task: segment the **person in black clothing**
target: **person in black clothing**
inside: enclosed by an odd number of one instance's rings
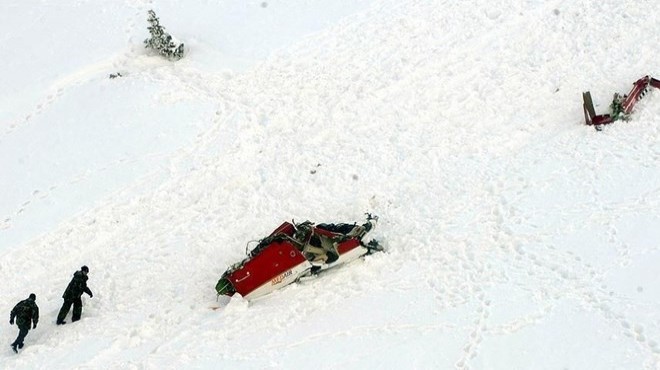
[[[81,297],[83,293],[87,293],[91,299],[93,296],[92,292],[87,286],[88,275],[89,270],[87,266],[82,266],[80,270],[75,272],[71,281],[68,285],[63,295],[64,302],[59,312],[56,323],[58,326],[66,323],[64,320],[68,313],[73,304],[72,322],[78,321],[80,319],[82,311],[82,302]]]
[[[16,324],[19,328],[19,332],[18,336],[11,346],[14,352],[18,353],[18,349],[24,348],[24,339],[32,326],[32,329],[36,329],[39,318],[39,309],[36,303],[36,296],[33,292],[29,297],[29,298],[19,302],[12,310],[10,316],[10,324],[13,325],[16,318]]]

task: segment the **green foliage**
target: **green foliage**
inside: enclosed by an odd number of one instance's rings
[[[610,104],[611,116],[614,120],[620,120],[618,119],[627,120],[628,116],[624,113],[623,102],[625,100],[625,96],[621,96],[621,95],[615,92],[612,103]]]
[[[169,34],[165,32],[163,27],[159,24],[159,19],[153,10],[148,10],[148,21],[150,25],[148,29],[152,37],[144,40],[145,46],[147,48],[156,51],[158,54],[171,60],[178,60],[182,58],[184,54],[184,44],[177,41]]]

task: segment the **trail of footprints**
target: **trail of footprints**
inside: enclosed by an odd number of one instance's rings
[[[483,339],[483,335],[487,330],[486,322],[490,314],[491,301],[486,296],[484,292],[480,291],[476,297],[479,303],[476,313],[476,317],[473,321],[473,327],[468,336],[467,341],[463,347],[460,358],[455,365],[455,368],[461,370],[466,369],[470,369],[470,361],[478,355],[478,349]]]
[[[8,136],[14,132],[19,128],[27,124],[35,117],[39,116],[45,111],[59,98],[64,94],[66,88],[60,87],[53,92],[48,94],[43,100],[36,104],[35,108],[21,118],[9,124],[5,130],[2,139],[0,143]]]
[[[625,298],[616,296],[604,282],[604,274],[572,251],[559,249],[554,246],[542,243],[552,231],[545,232],[541,230],[529,235],[523,235],[512,232],[503,232],[512,220],[512,214],[505,204],[492,203],[482,199],[479,204],[491,204],[495,211],[491,212],[493,243],[502,247],[497,250],[504,269],[504,283],[509,280],[508,275],[514,273],[513,279],[519,278],[518,273],[526,274],[531,278],[555,280],[557,284],[551,284],[544,293],[543,304],[538,310],[497,326],[487,325],[491,310],[491,302],[482,291],[489,281],[497,282],[500,276],[488,266],[479,262],[482,256],[476,251],[477,257],[473,256],[468,245],[465,251],[454,251],[452,255],[441,259],[436,265],[446,266],[449,275],[478,276],[463,285],[457,281],[449,283],[459,289],[458,293],[442,289],[443,285],[432,278],[427,280],[428,285],[435,293],[440,307],[447,307],[448,303],[463,304],[471,299],[478,300],[478,307],[472,328],[455,364],[456,369],[469,369],[471,360],[478,356],[478,349],[484,336],[493,335],[497,336],[513,334],[525,328],[543,321],[550,315],[558,302],[568,297],[577,298],[614,328],[620,328],[621,335],[632,340],[652,357],[646,361],[645,366],[656,367],[660,364],[660,345],[655,338],[650,338],[646,332],[644,326],[629,319],[625,313],[615,312],[612,308],[612,303]],[[631,264],[631,249],[619,236],[615,226],[607,228],[607,244],[616,248],[618,266],[625,267]],[[501,193],[501,189],[495,189],[489,192],[493,195]],[[529,245],[538,245],[540,249],[530,251]],[[460,294],[463,290],[472,292],[467,296]],[[613,225],[611,217],[608,224]]]
[[[80,175],[58,184],[54,184],[45,189],[35,189],[27,200],[23,201],[14,212],[0,219],[0,230],[9,229],[16,218],[23,214],[38,201],[50,197],[58,188],[82,181],[96,173],[103,172],[118,165],[137,161],[141,159],[122,158],[95,170],[91,173]],[[87,82],[90,78],[77,81],[68,86],[60,86],[41,101],[37,103],[34,109],[22,118],[8,125],[2,137],[0,143],[19,128],[27,124],[36,117],[42,114],[71,88]],[[185,77],[177,77],[177,82],[185,88],[194,92],[199,97],[213,99],[215,94],[201,74],[197,72],[186,71]],[[138,25],[138,21],[144,18],[146,23],[146,11],[153,2],[149,0],[141,2],[136,8],[136,12],[127,21],[127,25],[124,29],[128,42],[132,43],[134,33]],[[125,68],[132,57],[131,51],[127,51],[121,58],[116,59],[113,63],[113,68]],[[206,141],[212,141],[212,138],[206,138],[201,133],[197,139],[197,144]],[[226,111],[220,107],[213,120],[218,120],[218,116],[221,111]],[[142,158],[153,156],[155,154],[149,154]],[[213,136],[220,134],[211,132]]]
[[[8,125],[0,139],[1,144],[5,139],[19,128],[27,124],[36,117],[42,114],[68,90],[72,87],[78,86],[90,80],[88,79],[78,80],[67,86],[57,86],[42,99],[36,103],[33,109],[22,117],[13,121]],[[141,2],[136,8],[136,12],[127,21],[127,26],[123,29],[127,37],[128,45],[134,44],[133,36],[139,24],[137,19],[143,19],[146,24],[146,10],[154,4],[152,0],[141,1]],[[113,68],[125,68],[133,56],[130,50],[121,55],[123,56],[113,62]],[[93,78],[99,77],[95,75]],[[132,3],[128,6],[133,6]]]
[[[571,251],[562,252],[551,246],[545,246],[549,257],[542,258],[533,253],[527,253],[520,249],[516,249],[516,253],[522,256],[527,260],[526,264],[531,267],[528,271],[529,275],[543,275],[554,274],[557,279],[564,281],[560,286],[573,288],[559,292],[555,292],[554,300],[564,299],[568,294],[581,298],[594,312],[598,312],[603,318],[614,325],[618,325],[622,330],[622,334],[631,339],[656,357],[660,362],[660,347],[657,341],[649,338],[644,333],[643,325],[633,323],[622,313],[614,312],[608,303],[617,299],[608,287],[603,282],[603,274],[597,271],[592,265],[585,263]],[[545,315],[551,313],[553,306],[548,306],[538,315],[523,318],[498,329],[501,332],[514,332],[516,328],[542,320]],[[624,248],[624,253],[620,253],[620,265],[625,266],[629,264],[628,249]],[[569,271],[566,266],[578,265],[572,269],[581,271],[580,277]]]
[[[5,230],[10,228],[15,219],[21,216],[32,207],[36,203],[53,195],[59,188],[63,188],[67,186],[76,184],[89,178],[93,178],[99,174],[118,166],[138,162],[146,159],[158,157],[162,155],[157,153],[153,153],[137,158],[121,158],[101,167],[91,171],[85,171],[82,175],[78,175],[65,181],[52,185],[46,188],[46,190],[40,189],[33,190],[28,199],[22,202],[16,210],[10,214],[3,217],[0,221],[0,230]]]

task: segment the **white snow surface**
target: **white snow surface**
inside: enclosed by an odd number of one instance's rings
[[[6,321],[0,328],[0,369],[659,369],[660,362],[660,91],[651,91],[638,105],[630,121],[611,124],[599,132],[583,124],[581,92],[591,90],[599,112],[605,112],[613,92],[627,92],[638,77],[660,75],[660,14],[654,1],[549,0],[455,1],[384,0],[66,1],[3,0],[0,4],[0,43],[3,47],[0,100],[0,308],[8,316],[13,305],[34,291],[42,314],[38,327],[30,332],[18,356],[9,348],[18,331]],[[283,221],[362,222],[366,211],[380,216],[378,228],[371,233],[387,250],[251,302],[238,297],[217,299],[214,286],[227,266],[244,258],[246,242],[266,236]],[[88,264],[93,298],[84,297],[83,319],[75,324],[54,325],[62,294],[74,271]],[[173,63],[145,51],[147,9],[154,9],[166,31],[186,44],[186,57]]]

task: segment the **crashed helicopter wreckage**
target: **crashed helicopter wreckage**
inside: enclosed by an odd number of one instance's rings
[[[637,80],[628,94],[622,95],[618,93],[614,94],[613,100],[610,106],[611,113],[607,114],[596,115],[590,92],[583,92],[583,107],[586,125],[593,125],[597,130],[601,131],[601,125],[609,124],[620,119],[626,120],[632,112],[635,105],[646,93],[649,87],[660,88],[660,81],[647,75]]]
[[[247,300],[255,299],[295,282],[304,277],[315,275],[323,271],[337,267],[374,252],[384,250],[375,239],[365,243],[363,239],[377,225],[378,217],[367,214],[367,220],[363,225],[341,223],[337,224],[314,224],[308,220],[302,223],[284,222],[268,236],[260,240],[256,247],[249,251],[245,259],[229,267],[224,273],[215,287],[218,295],[232,296],[237,293]]]

